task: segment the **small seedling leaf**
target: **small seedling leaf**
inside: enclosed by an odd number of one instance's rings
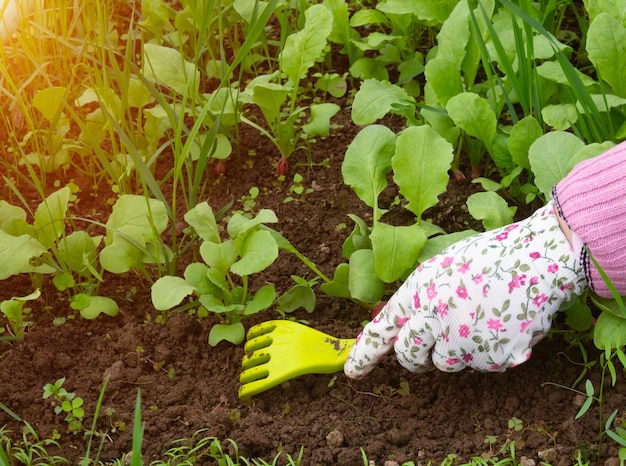
[[[272,305],[276,298],[276,291],[274,285],[265,285],[259,289],[254,296],[254,298],[246,304],[244,312],[245,315],[250,315],[255,314],[268,308]]]
[[[289,313],[301,307],[310,313],[315,309],[315,302],[316,304],[315,294],[309,285],[295,285],[282,295],[278,300],[278,309],[285,313]]]
[[[245,339],[245,328],[241,322],[230,324],[217,324],[212,327],[209,334],[209,344],[212,346],[216,346],[221,341],[225,340],[236,345],[240,344]]]
[[[67,93],[67,89],[64,87],[50,87],[37,91],[32,101],[33,106],[38,109],[48,122],[53,122],[62,112]]]
[[[229,221],[227,227],[227,232],[231,238],[235,239],[252,229],[260,225],[267,223],[277,223],[278,219],[275,213],[269,209],[263,209],[252,219],[250,219],[241,214],[237,213],[234,214]]]
[[[101,313],[114,317],[118,314],[119,308],[116,302],[110,298],[102,296],[91,296],[83,294],[78,294],[72,299],[71,307],[80,311],[81,317],[90,320],[97,318]]]
[[[533,142],[537,140],[543,133],[541,126],[537,120],[532,116],[527,116],[515,124],[511,131],[508,143],[508,148],[515,164],[530,170],[529,154],[529,149]]]
[[[303,126],[303,129],[307,135],[325,137],[329,135],[330,129],[330,119],[338,113],[341,107],[333,103],[324,103],[310,106],[311,116],[309,122]]]
[[[369,249],[362,249],[356,251],[351,255],[349,263],[350,267],[348,281],[348,285],[351,297],[367,303],[376,303],[381,300],[385,289],[385,283],[378,277],[376,273],[374,252]]]
[[[610,312],[602,312],[598,317],[595,324],[593,340],[595,345],[598,349],[619,348],[626,344],[626,319],[618,317]]]
[[[167,227],[168,221],[168,216],[167,209],[164,203],[158,200],[138,195],[121,195],[113,206],[111,215],[106,223],[107,229],[107,244],[109,244],[110,236],[117,230],[126,226],[132,226],[143,237],[146,242],[154,242],[155,235],[159,235],[164,232]]]
[[[97,247],[102,240],[102,236],[91,237],[86,231],[78,230],[63,238],[58,245],[58,257],[63,262],[74,272],[82,276],[92,276],[90,270],[97,265]]]
[[[35,213],[33,225],[39,240],[44,247],[51,248],[54,243],[65,231],[65,221],[70,195],[70,188],[64,187],[46,197],[38,207]]]
[[[214,267],[224,273],[226,273],[237,260],[237,253],[235,249],[235,242],[232,240],[228,240],[221,243],[215,243],[208,241],[203,242],[200,247],[200,254],[205,263],[212,267]]]
[[[220,235],[215,216],[211,207],[206,201],[198,204],[184,215],[184,219],[189,225],[193,227],[198,236],[205,241],[220,243]]]
[[[173,276],[165,276],[160,278],[152,285],[151,292],[151,296],[153,304],[156,309],[161,311],[169,309],[181,303],[183,299],[193,293],[197,289],[182,278]]]
[[[132,225],[125,225],[116,230],[112,235],[108,245],[104,247],[100,254],[100,262],[104,269],[112,273],[124,273],[134,269],[141,269],[143,265],[144,252],[146,247],[145,241],[140,231]]]
[[[0,268],[0,280],[3,280],[13,275],[29,272],[33,272],[37,269],[30,264],[31,259],[39,256],[48,250],[38,241],[34,238],[28,235],[13,236],[0,229],[0,263],[3,265]],[[49,267],[46,270],[47,274],[53,271]]]
[[[514,215],[517,209],[516,207],[509,207],[506,201],[496,193],[490,191],[488,192],[481,192],[473,194],[468,198],[466,202],[470,213],[475,219],[482,220],[484,226],[486,230],[490,230],[496,228],[512,223]]]
[[[190,97],[198,94],[200,79],[200,73],[194,64],[184,59],[181,53],[175,49],[151,43],[144,44],[142,73],[148,79],[160,84],[167,86],[179,94]]]
[[[236,274],[242,276],[251,275],[260,272],[265,269],[275,261],[278,256],[278,247],[272,235],[268,231],[262,230],[259,230],[248,233],[243,241],[237,248],[240,259],[231,266],[231,271]]]
[[[346,298],[350,298],[349,282],[350,265],[346,263],[342,263],[336,267],[332,281],[327,283],[323,283],[320,285],[321,291],[330,296]]]

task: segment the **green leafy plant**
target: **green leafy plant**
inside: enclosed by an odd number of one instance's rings
[[[429,237],[444,231],[422,218],[423,213],[438,202],[437,196],[446,190],[448,179],[448,171],[453,157],[452,146],[429,126],[410,127],[397,135],[383,125],[370,125],[361,130],[349,146],[342,165],[342,173],[346,184],[350,185],[360,199],[372,209],[372,227],[368,226],[359,216],[351,214],[350,218],[355,222],[354,230],[345,241],[342,250],[344,257],[350,262],[338,265],[332,282],[322,285],[322,291],[334,296],[350,297],[365,303],[375,303],[381,299],[385,291],[385,284],[404,278],[412,271]],[[382,219],[386,210],[380,207],[378,197],[387,186],[387,176],[391,171],[407,209],[415,215],[415,224],[403,226],[396,226],[385,223]]]
[[[297,172],[293,177],[293,181],[289,189],[290,194],[284,199],[283,203],[296,202],[306,202],[306,196],[314,191],[313,188],[304,188],[303,183],[304,177]]]
[[[0,462],[4,465],[12,465],[16,460],[20,464],[30,465],[41,464],[71,464],[68,460],[59,455],[53,455],[48,452],[49,449],[61,447],[56,440],[50,439],[41,439],[31,424],[23,420],[24,426],[22,433],[22,437],[20,441],[13,441],[11,438],[11,431],[4,428],[0,428]]]
[[[8,329],[11,335],[18,341],[22,341],[30,322],[24,321],[24,316],[29,314],[31,310],[30,308],[23,308],[26,302],[38,299],[41,294],[39,289],[24,297],[14,297],[0,302],[0,310],[8,322]],[[4,337],[0,337],[0,341],[5,340],[10,338]]]
[[[310,135],[327,135],[331,117],[335,115],[340,109],[338,105],[331,103],[314,104],[309,107],[300,105],[303,99],[300,84],[308,72],[325,53],[328,38],[332,31],[333,19],[331,11],[323,4],[309,6],[305,12],[305,24],[301,30],[288,36],[280,53],[279,60],[280,69],[269,75],[258,76],[248,84],[242,96],[244,103],[254,104],[259,107],[269,128],[267,130],[246,116],[240,117],[243,122],[253,127],[270,139],[281,155],[276,168],[278,176],[286,176],[288,169],[287,159],[296,151],[302,133]],[[310,119],[306,124],[302,122],[306,109],[310,109]]]
[[[50,402],[56,415],[64,414],[66,422],[68,426],[68,431],[72,433],[77,434],[81,432],[83,428],[83,421],[85,414],[83,406],[84,402],[82,398],[76,396],[75,392],[68,392],[63,386],[66,377],[62,377],[52,384],[46,384],[43,389],[43,398],[46,399],[52,398]]]
[[[315,296],[309,285],[297,284],[278,298],[274,285],[263,285],[252,295],[250,288],[250,277],[268,268],[278,257],[279,248],[285,249],[291,246],[282,236],[269,230],[265,225],[278,222],[274,211],[263,209],[252,219],[238,213],[233,214],[226,227],[228,237],[223,240],[214,213],[207,202],[198,205],[185,215],[185,219],[202,241],[198,250],[203,262],[193,262],[185,268],[184,277],[163,276],[152,285],[152,300],[156,309],[164,311],[179,305],[187,296],[194,295],[194,301],[186,307],[199,307],[199,314],[215,313],[221,321],[212,327],[209,336],[209,343],[214,346],[223,340],[238,344],[244,340],[245,334],[242,320],[249,316],[268,309],[275,305],[283,312],[290,312],[299,307],[304,307],[310,312],[314,309]]]

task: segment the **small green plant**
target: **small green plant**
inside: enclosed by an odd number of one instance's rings
[[[303,133],[310,136],[327,135],[331,118],[341,109],[338,105],[331,103],[316,104],[309,107],[301,105],[303,94],[300,87],[300,81],[305,78],[310,68],[326,54],[328,38],[332,31],[333,19],[331,10],[322,3],[307,8],[305,12],[305,24],[301,30],[288,36],[279,57],[280,70],[268,75],[261,75],[251,81],[242,95],[245,103],[254,104],[259,107],[270,130],[266,129],[242,114],[241,121],[253,127],[270,139],[279,152],[280,158],[277,164],[277,176],[285,176],[288,171],[288,158],[295,152]],[[310,118],[307,123],[303,123],[306,109],[310,109]]]
[[[13,338],[19,341],[23,340],[25,332],[30,324],[30,322],[24,321],[24,316],[29,314],[31,310],[30,308],[23,308],[26,302],[38,299],[41,293],[38,289],[34,292],[24,297],[13,297],[0,303],[0,310],[7,320],[8,322],[8,329]],[[9,339],[12,337],[0,337],[0,341]]]
[[[284,199],[284,203],[295,202],[302,203],[306,201],[306,196],[314,191],[313,188],[306,188],[303,185],[303,176],[297,172],[293,177],[293,182],[289,189],[290,194]]]
[[[152,285],[152,301],[157,310],[165,311],[179,305],[189,294],[194,296],[193,301],[182,308],[199,307],[198,315],[205,315],[209,312],[215,313],[222,321],[212,327],[209,334],[209,343],[213,346],[224,340],[237,345],[244,340],[245,331],[241,320],[276,305],[281,312],[290,312],[299,307],[305,307],[310,313],[315,307],[315,295],[310,287],[299,282],[279,298],[272,284],[263,285],[252,295],[249,286],[251,277],[269,267],[278,257],[279,249],[294,249],[281,235],[265,226],[278,221],[274,211],[263,209],[251,219],[239,213],[233,214],[226,226],[227,238],[223,240],[214,213],[207,202],[199,204],[185,215],[185,219],[202,241],[198,250],[203,262],[193,262],[185,268],[184,277],[163,276]]]
[[[13,441],[11,438],[11,431],[4,428],[0,428],[0,464],[8,466],[17,463],[27,465],[41,465],[45,464],[52,465],[71,464],[68,460],[58,455],[51,455],[47,450],[51,448],[60,448],[59,444],[56,440],[50,439],[41,439],[31,425],[25,421],[21,421],[25,424],[22,430],[22,436],[20,441]]]
[[[68,431],[72,433],[77,434],[83,430],[83,420],[85,413],[83,406],[84,402],[82,398],[76,396],[74,392],[68,392],[63,386],[65,381],[65,377],[58,379],[54,384],[46,384],[43,389],[43,398],[46,399],[52,398],[50,402],[56,415],[65,414],[65,420],[68,425]]]

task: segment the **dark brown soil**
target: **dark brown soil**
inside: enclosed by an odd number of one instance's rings
[[[152,308],[149,283],[133,274],[118,276],[108,274],[100,294],[116,298],[123,312],[117,317],[86,321],[77,317],[55,327],[54,318],[74,316],[65,296],[46,285],[42,299],[34,304],[30,318],[34,323],[22,343],[0,343],[0,402],[33,426],[42,439],[60,434],[61,453],[74,465],[86,450],[86,436],[66,432],[67,424],[42,397],[44,385],[66,376],[65,387],[85,400],[85,429],[89,427],[104,380],[109,378],[97,428],[105,437],[101,462],[120,458],[131,450],[133,415],[137,392],[141,391],[145,437],[143,443],[144,462],[160,459],[173,440],[191,437],[197,432],[222,439],[226,451],[234,451],[226,439],[234,439],[242,456],[270,460],[282,451],[295,457],[303,446],[303,465],[362,465],[361,448],[375,465],[407,462],[438,464],[451,453],[459,464],[477,456],[490,457],[514,440],[516,456],[568,466],[579,451],[595,465],[617,457],[617,445],[606,437],[597,456],[600,417],[597,403],[579,420],[574,419],[585,398],[568,389],[583,371],[580,352],[557,333],[539,345],[529,363],[503,374],[485,374],[477,372],[410,374],[390,357],[364,381],[349,381],[343,374],[300,377],[242,404],[237,395],[242,348],[223,343],[211,348],[206,339],[214,317],[199,320],[184,313],[172,313],[164,323],[156,323],[160,314]],[[368,210],[342,181],[340,167],[346,147],[356,133],[346,106],[334,121],[342,126],[332,136],[313,145],[313,161],[328,160],[328,168],[295,166],[306,159],[300,154],[290,161],[290,177],[297,172],[303,174],[306,186],[315,188],[303,202],[284,203],[291,181],[277,182],[274,166],[278,158],[268,141],[252,130],[242,128],[241,156],[227,163],[227,174],[212,185],[208,201],[217,209],[233,198],[236,208],[241,208],[240,200],[253,185],[261,189],[255,209],[272,208],[280,219],[277,229],[328,276],[342,260],[341,246],[352,227],[348,212],[366,217]],[[293,316],[338,337],[354,337],[369,312],[345,300],[326,297],[319,293],[317,309],[311,315],[299,310]],[[450,182],[449,191],[441,197],[441,204],[428,213],[434,222],[450,231],[481,227],[468,216],[464,199],[478,188],[467,180]],[[278,262],[257,281],[287,287],[292,274],[313,277],[295,257],[281,253]],[[77,180],[85,200],[77,204],[75,215],[108,214],[106,186],[95,200],[89,196],[88,181]],[[623,417],[626,388],[619,372],[615,388],[607,382],[603,395],[604,420],[616,408]],[[0,300],[32,292],[29,277],[15,277],[0,283]],[[20,440],[23,425],[0,409],[0,424],[14,431],[15,442]],[[400,224],[411,218],[396,205],[387,220]],[[598,391],[602,374],[598,363],[588,375]],[[273,313],[254,317],[246,326],[279,316]],[[391,187],[384,193],[383,202],[391,204],[397,192]],[[522,421],[521,431],[508,426],[512,417]],[[402,122],[390,117],[386,122],[398,131]],[[590,360],[599,358],[589,342],[586,346]],[[584,382],[573,388],[584,391]],[[206,458],[196,464],[212,464]]]

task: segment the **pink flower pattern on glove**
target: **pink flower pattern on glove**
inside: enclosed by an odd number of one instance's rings
[[[393,348],[401,365],[414,372],[421,372],[435,368],[445,371],[457,371],[467,367],[485,371],[502,371],[523,363],[531,356],[533,346],[550,330],[553,315],[563,303],[584,292],[587,282],[578,259],[561,230],[551,204],[539,209],[530,217],[515,224],[472,236],[450,246],[436,256],[420,264],[390,299],[384,309],[366,327],[351,351],[344,368],[347,375],[356,378],[365,375]]]

